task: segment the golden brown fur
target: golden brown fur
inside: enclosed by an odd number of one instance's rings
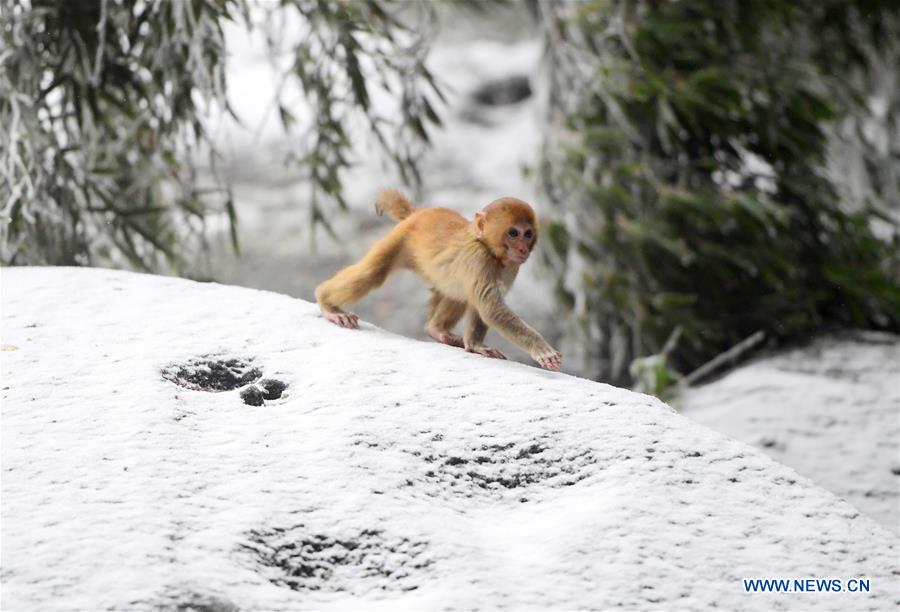
[[[492,327],[526,351],[545,368],[559,369],[561,357],[539,334],[506,306],[503,299],[537,239],[538,227],[534,212],[528,204],[515,198],[501,198],[489,204],[471,222],[455,211],[444,208],[415,208],[400,192],[391,189],[380,192],[375,207],[400,221],[388,235],[377,241],[362,260],[343,269],[316,289],[316,297],[323,313],[330,321],[345,327],[356,328],[358,317],[340,308],[357,301],[382,284],[392,271],[403,268],[416,270],[433,288],[426,331],[438,341],[492,357],[503,357],[502,353],[483,344],[487,328]],[[451,330],[465,313],[468,317],[464,337],[455,336]]]
[[[384,189],[378,195],[375,207],[379,216],[386,212],[399,221],[404,219],[411,215],[415,209],[411,202],[402,193],[395,189]]]

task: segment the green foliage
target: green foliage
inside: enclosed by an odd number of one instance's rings
[[[676,327],[658,354],[633,359],[629,367],[629,372],[633,385],[634,390],[666,399],[678,383],[683,381],[682,376],[671,368],[670,361],[670,355],[677,345],[682,332],[681,327]]]
[[[667,399],[667,395],[675,386],[681,378],[679,374],[670,369],[666,355],[658,354],[634,359],[629,366],[629,373],[633,382],[633,390]]]
[[[215,172],[216,157],[204,121],[214,109],[229,111],[225,90],[224,24],[230,21],[252,28],[251,10],[244,0],[194,0],[154,2],[141,0],[0,0],[0,166],[0,260],[6,264],[124,264],[142,269],[179,268],[182,257],[204,246],[205,227],[212,213],[227,220],[237,249],[236,213],[228,188]],[[323,221],[322,202],[331,200],[342,204],[340,172],[350,165],[348,123],[359,116],[365,119],[385,151],[411,183],[416,181],[416,149],[427,139],[425,124],[438,121],[425,92],[440,94],[421,60],[422,36],[392,15],[410,5],[390,0],[287,0],[266,6],[281,16],[290,13],[309,35],[292,49],[295,58],[285,79],[297,79],[314,111],[313,126],[296,126],[290,106],[277,100],[283,124],[306,130],[295,159],[308,170],[313,192],[310,210],[313,222]],[[402,99],[400,120],[376,115],[371,104],[372,81]],[[202,153],[209,153],[213,176],[199,177],[194,162]]]
[[[418,188],[421,182],[417,161],[429,141],[428,125],[440,125],[434,98],[444,100],[437,81],[425,65],[428,33],[412,29],[390,9],[419,10],[422,24],[435,21],[433,6],[427,2],[393,2],[389,0],[282,0],[281,5],[270,7],[269,24],[278,23],[276,30],[285,30],[284,20],[299,16],[309,33],[286,51],[292,60],[285,80],[293,78],[299,83],[316,119],[295,140],[300,146],[291,156],[308,170],[311,184],[309,211],[313,223],[320,223],[330,231],[323,199],[345,208],[341,172],[352,164],[353,143],[349,127],[359,116],[406,183]],[[288,109],[279,103],[280,118],[286,131],[295,132],[299,126]],[[378,111],[372,104],[373,96],[393,101],[392,109]],[[281,40],[270,36],[270,49],[275,58],[283,51]]]
[[[88,264],[97,259],[128,262],[144,269],[159,264],[159,257],[174,257],[180,227],[196,236],[206,212],[203,187],[198,185],[192,168],[181,161],[205,138],[199,106],[223,95],[221,22],[232,17],[233,4],[208,2],[132,3],[109,1],[67,2],[63,0],[34,0],[30,2],[7,2],[2,11],[2,62],[0,66],[0,122],[5,128],[0,136],[0,164],[4,174],[0,187],[4,263]]]
[[[731,0],[716,3],[629,1],[582,5],[576,15],[560,10],[548,17],[557,87],[580,74],[585,84],[555,101],[565,133],[545,156],[543,176],[550,199],[567,209],[566,224],[554,228],[548,263],[557,270],[561,293],[578,318],[578,337],[597,378],[618,382],[628,381],[627,364],[637,358],[658,354],[675,328],[683,334],[668,362],[681,371],[690,370],[759,329],[776,338],[795,338],[832,324],[897,330],[900,325],[900,241],[880,239],[872,233],[873,210],[848,211],[823,173],[827,125],[852,110],[847,97],[829,93],[847,85],[841,78],[848,70],[866,68],[862,46],[878,41],[881,18],[897,12],[897,4],[886,2],[746,2]],[[864,36],[846,24],[871,25]],[[642,371],[669,371],[665,368],[637,368]]]

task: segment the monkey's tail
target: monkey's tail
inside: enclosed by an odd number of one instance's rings
[[[386,212],[398,221],[402,220],[410,216],[415,210],[415,208],[408,198],[396,189],[384,189],[378,194],[375,205],[376,212],[379,216]]]

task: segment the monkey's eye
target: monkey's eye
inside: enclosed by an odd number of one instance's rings
[[[532,230],[530,229],[525,231],[524,236],[525,238],[530,240],[533,236],[534,235]]]
[[[514,227],[509,229],[507,233],[509,237],[514,238],[518,237],[519,233],[519,231]]]

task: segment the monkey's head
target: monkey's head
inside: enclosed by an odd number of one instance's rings
[[[475,222],[476,235],[504,265],[512,264],[520,265],[526,261],[537,240],[538,234],[538,225],[534,211],[530,205],[523,201],[512,197],[504,197],[491,202],[481,211],[476,213]]]

